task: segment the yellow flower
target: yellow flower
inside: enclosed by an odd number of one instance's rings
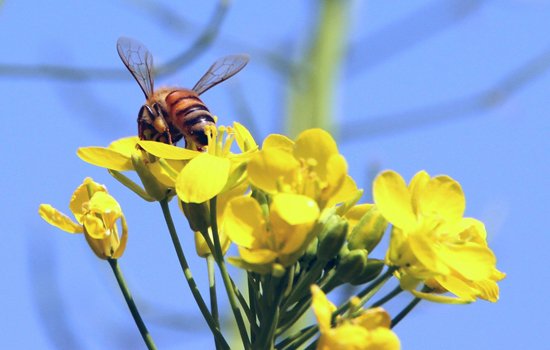
[[[417,172],[408,187],[400,175],[393,171],[384,171],[374,180],[373,193],[375,203],[382,214],[393,226],[389,250],[387,256],[388,263],[400,268],[396,274],[400,279],[402,287],[423,298],[440,302],[470,302],[480,298],[492,301],[498,300],[498,282],[506,275],[496,269],[496,258],[486,242],[486,232],[483,223],[473,218],[464,218],[465,200],[460,184],[448,176],[438,176],[431,178],[425,171]],[[449,291],[458,297],[449,298],[415,290],[422,281],[436,293]]]
[[[113,197],[108,194],[105,187],[95,182],[90,178],[86,178],[82,184],[76,189],[72,196],[69,207],[77,222],[72,221],[69,217],[59,211],[48,204],[41,204],[39,208],[39,215],[48,223],[64,231],[71,233],[83,233],[90,247],[99,258],[104,259],[117,259],[122,255],[126,246],[127,238],[127,227],[125,219],[119,204]],[[119,228],[117,224],[119,219],[122,232],[122,236],[119,237]]]
[[[175,180],[175,187],[179,198],[186,203],[203,203],[213,198],[217,195],[233,188],[244,181],[246,164],[250,155],[257,150],[257,145],[247,129],[239,123],[234,123],[233,127],[210,128],[207,132],[208,138],[208,145],[205,152],[201,152],[179,148],[174,146],[152,141],[140,141],[139,145],[149,153],[160,158],[168,160],[189,160],[177,176]],[[242,153],[234,154],[229,151],[235,139]]]
[[[119,139],[113,142],[107,147],[82,147],[78,149],[77,154],[82,160],[93,165],[109,169],[117,179],[144,198],[151,201],[164,199],[175,186],[175,181],[177,173],[184,167],[185,161],[196,156],[197,152],[192,151],[180,148],[180,155],[177,160],[159,161],[150,157],[137,147],[139,140],[137,136]],[[132,170],[136,171],[140,178],[145,188],[146,194],[128,179],[118,175],[118,172],[129,171]]]
[[[338,319],[335,327],[331,327],[332,314],[336,309],[335,305],[330,302],[322,290],[314,284],[311,288],[312,296],[312,307],[317,318],[321,335],[317,345],[317,350],[396,350],[400,349],[400,343],[398,338],[390,329],[391,320],[388,314],[381,308],[377,308],[366,310],[359,316],[352,319]]]
[[[347,164],[343,156],[339,154],[337,146],[330,134],[321,129],[310,129],[303,132],[293,141],[281,135],[270,135],[265,139],[261,151],[256,153],[251,159],[248,165],[248,176],[251,184],[269,194],[274,194],[279,192],[301,194],[314,199],[318,204],[319,208],[323,209],[348,200],[356,196],[358,190],[353,180],[347,173]]]
[[[230,238],[239,248],[240,258],[230,258],[231,262],[240,267],[262,273],[267,273],[271,271],[275,264],[280,264],[286,267],[293,264],[303,252],[307,245],[312,239],[312,229],[319,215],[319,210],[315,201],[303,195],[291,194],[274,194],[266,214],[260,205],[254,198],[241,196],[230,200],[226,208],[225,217],[222,228]]]

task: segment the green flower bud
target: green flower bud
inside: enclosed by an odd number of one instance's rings
[[[131,160],[134,168],[141,180],[145,190],[147,193],[149,195],[158,201],[165,199],[169,191],[167,187],[158,181],[156,177],[152,174],[150,170],[147,166],[145,162],[149,161],[144,159],[139,155],[134,153],[131,157]]]
[[[357,275],[361,274],[367,266],[368,256],[368,252],[364,249],[357,249],[350,251],[346,254],[342,256],[336,268],[336,275],[339,280],[345,283],[347,283],[354,279]]]
[[[346,239],[348,229],[348,225],[347,221],[338,215],[334,214],[329,217],[325,222],[318,236],[319,242],[317,257],[323,261],[328,261],[337,255]]]
[[[359,221],[352,229],[348,239],[348,246],[350,250],[359,249],[365,249],[370,252],[375,248],[380,241],[387,227],[388,223],[382,216],[381,214],[374,205],[370,210],[367,211]]]
[[[210,214],[209,207],[207,202],[199,203],[186,203],[182,201],[179,201],[180,207],[184,213],[189,223],[191,229],[196,232],[202,232],[200,233],[208,232],[208,228],[210,227]]]
[[[351,285],[357,285],[364,284],[373,280],[380,275],[385,265],[384,260],[374,259],[368,259],[366,266],[363,271],[350,280]]]

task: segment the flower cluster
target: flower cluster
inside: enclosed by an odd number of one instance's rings
[[[419,299],[447,303],[466,303],[481,299],[496,302],[499,294],[497,282],[506,276],[496,268],[496,257],[487,244],[485,227],[479,220],[464,217],[465,198],[459,183],[447,176],[430,177],[424,170],[416,174],[408,185],[395,171],[384,171],[375,178],[373,186],[374,203],[359,203],[363,192],[348,173],[347,163],[330,134],[322,129],[308,129],[292,140],[282,135],[269,135],[259,147],[247,129],[236,122],[233,126],[207,127],[205,131],[209,144],[197,152],[196,147],[182,148],[167,144],[130,137],[116,141],[107,147],[85,147],[78,150],[79,157],[88,163],[108,169],[111,175],[145,200],[160,203],[183,271],[199,307],[216,341],[217,348],[228,348],[218,322],[214,296],[211,312],[206,306],[190,272],[167,204],[175,197],[195,236],[196,253],[208,261],[211,287],[215,289],[211,263],[215,260],[222,277],[244,348],[296,348],[310,341],[317,329],[320,337],[315,341],[318,349],[400,349],[399,339],[391,329],[407,312],[400,313],[393,319],[380,306],[402,291],[413,293],[415,306]],[[101,185],[87,178],[73,195],[70,206],[77,223],[47,205],[40,206],[40,215],[49,223],[71,233],[83,233],[95,254],[102,259],[118,259],[123,253],[127,238],[126,221],[118,204]],[[325,295],[341,286],[351,284],[362,288],[358,294],[339,307],[329,302]],[[225,267],[226,261],[247,272],[248,300],[244,298]],[[318,326],[289,335],[289,331],[311,306],[317,316]],[[370,307],[364,307],[393,275],[400,281],[395,290]],[[391,224],[391,234],[387,251],[377,258],[372,254]],[[134,170],[141,182],[141,186],[122,173]],[[235,247],[229,257],[225,257],[232,243]],[[247,326],[241,313],[246,314]]]

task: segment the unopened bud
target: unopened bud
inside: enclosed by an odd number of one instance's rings
[[[207,232],[210,225],[210,213],[208,205],[209,204],[205,202],[201,203],[187,203],[180,201],[180,206],[186,217],[192,230],[196,232]]]
[[[371,281],[378,277],[382,271],[385,265],[383,260],[375,259],[368,259],[365,267],[362,272],[354,277],[350,282],[353,285],[358,285],[366,283]]]
[[[326,221],[318,236],[319,242],[317,257],[323,261],[328,261],[338,254],[346,239],[348,228],[348,224],[346,220],[335,214],[329,217]]]
[[[368,252],[363,249],[350,250],[347,254],[342,256],[337,266],[336,270],[336,274],[339,280],[345,283],[349,282],[362,273],[367,265],[368,256]]]
[[[165,199],[169,191],[167,187],[158,181],[156,177],[152,174],[145,162],[150,161],[143,158],[138,154],[134,153],[131,157],[132,163],[135,170],[141,180],[145,190],[149,195],[158,201]]]
[[[359,249],[365,249],[370,252],[375,248],[380,241],[387,227],[388,223],[382,216],[381,214],[375,206],[367,211],[355,226],[351,230],[348,240],[348,245],[350,250]]]

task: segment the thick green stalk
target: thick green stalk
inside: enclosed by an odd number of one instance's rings
[[[311,42],[311,46],[306,54],[293,70],[290,79],[290,89],[286,127],[289,134],[294,137],[300,132],[308,128],[317,127],[327,129],[334,125],[333,116],[333,108],[334,92],[345,47],[349,8],[352,1],[346,0],[323,0],[318,2],[319,6],[318,24]]]
[[[216,324],[219,330],[219,314],[218,309],[216,289],[215,278],[215,271],[214,267],[215,263],[213,256],[211,254],[206,257],[209,283],[210,300],[211,310],[211,314]],[[216,350],[220,349],[219,340],[215,337]]]
[[[144,341],[146,345],[149,350],[156,350],[156,347],[152,338],[147,329],[145,324],[142,319],[128,287],[126,283],[121,270],[116,259],[107,259],[111,267],[128,306],[136,324]]]

